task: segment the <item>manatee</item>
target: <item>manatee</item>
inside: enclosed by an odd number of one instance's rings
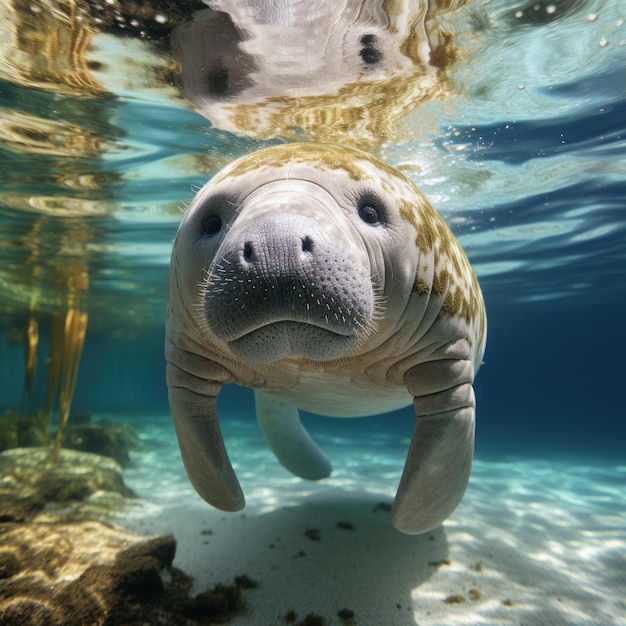
[[[218,509],[235,512],[245,506],[244,496],[227,455],[218,420],[217,397],[224,384],[235,383],[254,389],[258,422],[266,441],[286,470],[307,480],[319,480],[331,474],[331,463],[303,427],[298,409],[329,416],[352,417],[383,413],[413,404],[416,423],[390,517],[396,529],[417,535],[436,527],[454,511],[467,487],[473,455],[475,415],[474,376],[481,363],[485,345],[486,315],[479,283],[458,241],[412,181],[389,165],[359,150],[315,143],[293,143],[263,149],[236,160],[210,180],[197,194],[183,217],[174,242],[170,267],[166,339],[167,378],[170,406],[183,461],[190,480],[201,497]]]

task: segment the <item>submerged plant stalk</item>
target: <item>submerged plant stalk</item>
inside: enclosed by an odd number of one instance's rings
[[[86,332],[88,314],[76,308],[72,308],[67,311],[63,328],[63,342],[61,359],[58,427],[53,454],[53,460],[58,459],[62,443],[63,431],[68,419],[72,400],[75,389],[80,361]]]
[[[58,388],[64,345],[65,316],[61,311],[57,311],[52,314],[52,322],[50,346],[50,354],[48,370],[46,405],[46,414],[49,423],[53,412],[55,400]]]
[[[39,324],[34,314],[30,315],[24,334],[25,362],[25,389],[26,397],[24,413],[29,414],[31,410],[31,405],[34,383],[37,359],[37,350],[39,342]]]

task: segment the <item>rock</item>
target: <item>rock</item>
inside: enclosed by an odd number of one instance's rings
[[[127,467],[131,464],[129,453],[131,449],[139,447],[139,439],[137,431],[134,427],[128,424],[88,423],[70,424],[65,427],[63,434],[63,447],[76,450],[98,454],[113,458],[123,467]]]
[[[123,482],[121,468],[114,460],[98,455],[62,449],[58,462],[51,461],[50,450],[46,448],[16,448],[0,453],[0,519],[7,514],[15,516],[15,511],[5,511],[4,506],[10,501],[13,509],[18,501],[22,507],[27,506],[32,508],[38,502],[50,509],[63,507],[72,509],[75,513],[92,508],[102,513],[109,512],[111,508],[121,508],[124,504],[124,498],[135,497],[133,493]]]
[[[51,463],[49,448],[21,449],[17,448],[0,453],[0,626],[137,626],[149,624],[188,626],[228,621],[244,607],[242,589],[253,589],[257,584],[245,575],[237,578],[234,585],[220,584],[196,597],[191,597],[192,579],[172,565],[176,549],[175,538],[170,535],[148,538],[128,532],[106,520],[112,507],[123,506],[126,497],[133,494],[124,486],[120,466],[113,460],[102,456],[62,449],[58,463]]]
[[[41,515],[31,522],[0,524],[0,624],[40,624],[66,626],[85,624],[128,624],[135,620],[156,623],[147,617],[152,609],[160,611],[166,585],[162,576],[167,572],[167,579],[185,579],[185,598],[192,582],[181,572],[172,573],[172,562],[176,544],[172,535],[148,540],[95,520],[70,522]]]
[[[41,515],[30,523],[0,523],[0,624],[39,626],[109,626],[151,624],[186,626],[228,621],[245,606],[239,585],[218,585],[194,598],[189,595],[193,580],[172,565],[177,543],[171,535],[149,539],[128,533],[119,528],[97,521],[66,522]]]

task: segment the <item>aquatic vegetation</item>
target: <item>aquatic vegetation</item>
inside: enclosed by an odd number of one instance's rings
[[[64,314],[54,313],[53,318],[53,329],[51,347],[51,359],[49,369],[49,379],[47,405],[46,409],[49,416],[52,411],[53,401],[57,386],[59,383],[58,417],[58,426],[53,455],[58,456],[62,442],[63,430],[67,422],[77,378],[79,365],[83,347],[87,324],[87,313],[72,305]]]
[[[36,354],[39,337],[39,327],[38,322],[35,316],[31,315],[28,320],[24,336],[25,358],[25,388],[28,399],[32,398],[36,364]]]
[[[68,419],[87,327],[86,297],[89,287],[89,277],[87,244],[91,228],[81,220],[70,220],[65,224],[53,224],[45,217],[37,217],[22,235],[23,241],[17,238],[8,242],[13,247],[23,247],[23,258],[8,265],[1,277],[7,289],[9,311],[15,311],[17,320],[9,332],[9,341],[19,341],[20,334],[24,348],[24,389],[21,415],[17,425],[41,421],[40,409],[33,408],[33,396],[38,362],[47,363],[47,389],[43,413],[48,425],[40,424],[45,433],[55,409],[58,417],[58,430],[53,454],[57,456],[61,445],[63,429]],[[18,435],[17,445],[31,445],[22,436]],[[50,227],[55,230],[55,238],[48,237]],[[38,440],[36,445],[44,445],[47,441]],[[49,341],[41,341],[44,336]],[[46,354],[42,360],[42,351]]]
[[[87,326],[88,314],[79,307],[80,293],[86,290],[86,284],[78,288],[70,282],[68,297],[68,306],[65,310],[55,311],[50,317],[50,339],[48,347],[47,368],[47,389],[44,409],[32,409],[33,393],[39,343],[39,324],[37,312],[31,311],[23,329],[25,352],[24,398],[24,410],[9,409],[0,420],[0,450],[20,446],[47,445],[50,434],[51,419],[56,408],[58,423],[53,452],[53,458],[58,458],[61,447],[64,429],[69,417]],[[81,277],[86,281],[86,274]]]
[[[7,409],[4,414],[0,417],[0,452],[11,448],[37,446],[47,446],[50,440],[49,417],[43,410],[22,413],[14,409]]]

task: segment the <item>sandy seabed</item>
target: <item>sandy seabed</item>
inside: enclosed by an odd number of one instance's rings
[[[332,477],[316,484],[294,478],[277,463],[251,420],[223,420],[226,444],[248,502],[241,513],[225,513],[209,507],[196,494],[185,476],[171,423],[165,418],[139,425],[144,447],[133,456],[135,467],[124,472],[125,482],[140,496],[117,521],[130,530],[147,534],[173,533],[178,543],[174,565],[193,577],[197,594],[219,583],[231,583],[236,576],[247,575],[259,584],[245,593],[246,609],[230,623],[257,626],[297,623],[310,615],[322,616],[327,624],[357,624],[369,626],[496,624],[535,625],[626,624],[626,465],[588,461],[509,458],[475,460],[470,484],[461,505],[442,526],[422,536],[406,536],[393,529],[388,512],[404,463],[406,446],[397,435],[359,430],[358,420],[347,420],[344,436],[317,434],[317,439],[334,463]]]

